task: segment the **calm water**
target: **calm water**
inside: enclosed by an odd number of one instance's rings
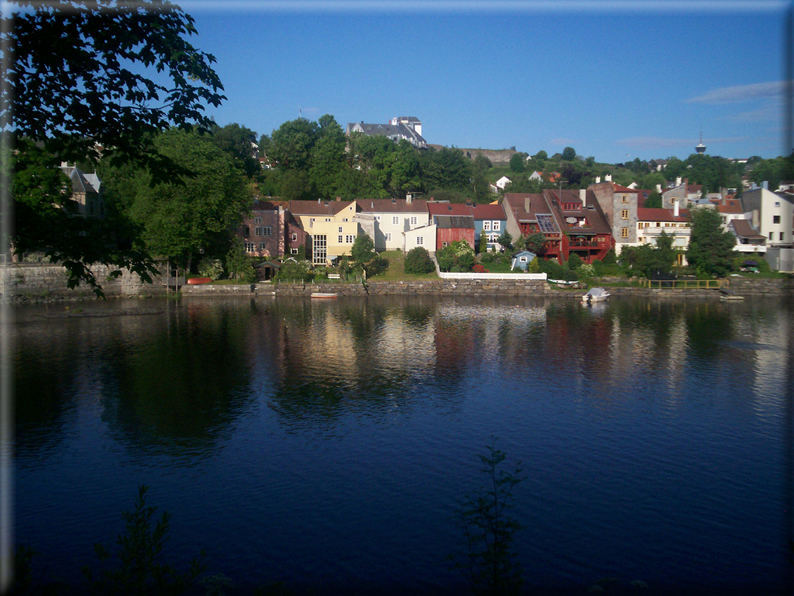
[[[296,300],[186,300],[179,304],[153,301],[71,305],[89,311],[155,307],[160,314],[53,319],[66,305],[17,308],[12,363],[16,378],[15,520],[17,541],[37,550],[36,575],[78,583],[82,564],[94,562],[93,543],[112,545],[140,484],[150,485],[149,502],[173,514],[166,558],[181,566],[204,547],[210,572],[227,574],[241,593],[274,581],[316,593],[445,593],[465,587],[444,558],[462,544],[452,517],[459,501],[480,484],[477,456],[494,435],[512,463],[522,460],[528,479],[518,487],[515,514],[524,526],[516,540],[529,589],[580,594],[602,576],[644,580],[657,593],[683,593],[694,590],[787,593],[794,585],[785,547],[792,521],[792,390],[794,307],[774,300],[733,303],[616,301],[596,308],[513,299],[491,300],[373,298],[315,302]]]

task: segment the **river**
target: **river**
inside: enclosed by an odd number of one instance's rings
[[[794,305],[774,298],[742,302],[616,300],[590,309],[577,303],[509,298],[371,297],[325,301],[279,298],[118,301],[16,307],[10,335],[14,376],[15,439],[14,478],[16,542],[35,548],[34,577],[80,587],[82,565],[98,566],[92,545],[99,541],[112,549],[141,483],[149,486],[148,503],[173,514],[164,558],[181,569],[204,548],[209,573],[225,573],[237,594],[279,581],[299,594],[461,594],[467,585],[446,558],[465,544],[454,517],[462,499],[482,483],[479,458],[494,437],[509,470],[521,461],[526,479],[516,487],[513,515],[523,525],[514,542],[529,592],[579,594],[602,577],[644,581],[655,594],[715,593],[789,593],[794,584],[786,546],[792,530],[792,464]]]

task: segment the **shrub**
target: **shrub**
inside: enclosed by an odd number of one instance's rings
[[[219,279],[223,273],[223,266],[220,259],[205,257],[200,261],[198,268],[198,272],[201,277],[208,277],[214,280]]]
[[[583,262],[581,258],[575,253],[571,253],[567,262],[567,265],[570,270],[575,270],[582,266]]]
[[[470,245],[464,240],[452,242],[446,247],[437,252],[436,256],[441,271],[466,272],[470,271],[474,264],[475,260],[474,252]]]
[[[384,272],[388,269],[389,263],[388,259],[380,256],[376,256],[364,265],[364,269],[369,277],[375,276]]]
[[[488,273],[488,271],[483,265],[479,264],[475,264],[472,269],[472,272],[477,273]]]
[[[540,272],[546,273],[549,278],[553,279],[569,281],[575,281],[579,279],[576,273],[566,267],[561,266],[556,260],[552,259],[550,260],[540,260],[539,264]]]
[[[406,254],[404,264],[404,269],[406,273],[413,274],[426,274],[435,271],[435,265],[427,250],[423,247],[415,247]]]
[[[580,279],[583,278],[592,278],[595,274],[595,267],[591,264],[583,264],[575,270]]]

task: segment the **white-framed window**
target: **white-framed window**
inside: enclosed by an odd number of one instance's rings
[[[416,225],[418,220],[417,221],[417,216],[411,216],[410,220],[410,224],[412,225]]]
[[[330,222],[333,220],[329,217],[327,217],[326,219],[325,217],[325,222]]]
[[[338,229],[338,233],[343,233],[343,226],[339,226]]]
[[[349,222],[349,218],[344,217],[342,221],[346,223]]]
[[[500,231],[500,221],[498,220],[496,220],[492,222],[492,227],[493,231]]]
[[[260,242],[259,245],[259,249],[261,250],[265,250],[266,246],[266,243],[264,242]]]
[[[255,228],[254,235],[256,236],[260,236],[261,234],[261,228],[260,226],[256,226]]]
[[[423,245],[423,237],[421,236],[417,236],[416,239],[416,245],[420,246]]]
[[[491,229],[491,222],[489,221],[483,221],[483,230],[486,231],[490,231]]]
[[[297,233],[292,233],[291,237],[293,241],[297,241],[298,237]]]
[[[775,207],[780,207],[780,202],[778,201],[775,202]]]
[[[386,242],[390,242],[392,238],[392,237],[391,233],[385,233],[385,240]]]
[[[272,227],[270,226],[263,226],[262,229],[262,235],[268,237],[272,235]]]
[[[262,218],[260,217],[256,217],[255,219],[255,223],[257,224],[261,224],[262,222]]]
[[[782,241],[784,240],[785,234],[784,232],[780,232],[779,235],[779,240]]]
[[[528,259],[526,256],[523,256],[519,257],[519,262],[524,263],[525,263],[529,260]]]
[[[290,253],[294,255],[298,254],[298,248],[291,248],[290,251]]]
[[[338,244],[342,244],[343,240],[343,235],[339,234],[341,235],[338,235]]]
[[[246,242],[245,245],[245,251],[249,253],[251,253],[255,252],[255,243],[251,242]]]
[[[353,235],[346,235],[345,238],[345,242],[348,244],[353,244],[355,240],[355,236]]]
[[[446,248],[448,246],[448,242],[444,241],[442,243],[442,248]]]
[[[392,219],[392,224],[394,225],[398,225],[399,223],[399,217],[397,216],[393,216]]]

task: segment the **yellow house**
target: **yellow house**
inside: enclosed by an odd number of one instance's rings
[[[351,254],[352,245],[359,233],[359,225],[356,215],[356,201],[342,201],[338,199],[334,201],[289,201],[289,209],[294,217],[298,219],[307,235],[307,258],[311,258],[313,264],[322,265],[333,261],[339,256]]]

